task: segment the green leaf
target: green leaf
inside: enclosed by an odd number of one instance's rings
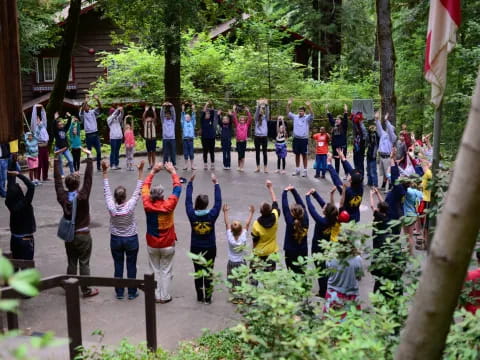
[[[0,300],[0,311],[6,311],[13,312],[17,307],[19,302],[17,301],[19,300],[8,299],[6,300]]]
[[[13,266],[9,260],[3,256],[0,256],[0,278],[8,278],[13,274],[14,270]]]
[[[36,296],[39,292],[37,288],[25,281],[16,279],[12,279],[10,282],[10,286],[22,294],[28,296]]]

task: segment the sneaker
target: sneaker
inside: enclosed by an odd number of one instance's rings
[[[163,304],[164,304],[168,303],[172,301],[172,297],[168,298],[170,299],[164,300],[159,300],[161,299],[156,300],[156,303]]]
[[[204,163],[204,170],[208,170],[208,164],[206,163]]]
[[[99,294],[99,290],[95,288],[89,288],[84,294],[83,292],[83,297],[86,298],[95,296]]]
[[[307,171],[308,170],[304,169],[302,175],[302,177],[307,177]]]
[[[65,175],[61,175],[61,178],[64,179],[65,177]]]
[[[314,177],[315,178],[320,178],[320,175],[315,174]]]
[[[244,169],[242,168],[239,169],[240,172],[244,172]]]
[[[286,174],[286,172],[287,171],[283,170],[282,169],[281,174]]]
[[[268,170],[265,166],[264,170],[264,174],[265,172],[266,174],[270,172]]]
[[[188,170],[188,166],[186,163],[183,168],[181,169],[185,171]]]
[[[152,166],[148,166],[148,168],[146,169],[150,170],[154,167]]]
[[[213,302],[212,301],[211,297],[207,297],[206,299],[205,297],[205,300],[204,304],[209,305]]]
[[[300,170],[295,170],[292,174],[292,176],[299,176],[300,174]]]
[[[258,166],[254,172],[257,173],[261,172],[260,171],[260,169]]]
[[[134,294],[129,294],[128,296],[128,300],[133,300],[139,296],[139,293],[137,292]]]
[[[116,299],[119,300],[123,300],[124,299],[124,295],[116,295]]]
[[[277,174],[280,173],[280,170],[278,169],[273,172]]]
[[[212,163],[210,167],[211,170],[215,170],[215,164]]]
[[[229,168],[225,166],[223,166],[223,170],[228,170]]]

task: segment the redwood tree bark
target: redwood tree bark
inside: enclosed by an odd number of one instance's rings
[[[379,88],[381,99],[381,110],[382,114],[390,113],[390,120],[394,125],[396,122],[396,107],[395,84],[395,53],[392,35],[392,26],[391,17],[390,0],[376,0],[377,26],[377,33],[378,49],[380,64],[380,81]]]
[[[427,262],[418,287],[396,355],[397,360],[410,359],[441,359],[453,315],[475,245],[480,226],[478,219],[480,208],[480,139],[480,73],[479,72],[468,121],[465,128],[455,163],[455,167],[443,210],[439,217]]]
[[[174,106],[176,111],[176,123],[175,128],[176,146],[177,154],[183,154],[183,146],[181,125],[180,121],[181,107],[181,31],[179,13],[179,11],[169,11],[165,20],[167,29],[171,29],[165,33],[164,46],[165,59],[164,72],[164,87],[166,100],[171,102]]]
[[[4,0],[0,2],[0,110],[0,143],[4,143],[13,140],[18,139],[23,131],[21,82],[20,71],[19,41],[16,0]]]
[[[70,0],[70,4],[67,21],[66,22],[62,39],[59,58],[57,66],[57,70],[54,84],[46,110],[49,132],[52,133],[54,113],[61,110],[71,68],[71,61],[72,53],[76,40],[81,8],[81,0]]]

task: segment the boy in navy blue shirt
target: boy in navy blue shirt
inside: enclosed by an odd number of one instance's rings
[[[347,211],[350,216],[350,218],[356,222],[360,222],[360,212],[359,208],[363,198],[363,177],[358,171],[354,170],[346,159],[343,151],[339,148],[337,151],[338,155],[341,160],[346,173],[350,175],[350,186],[345,187],[345,190],[338,174],[331,164],[331,155],[330,153],[327,159],[327,169],[331,175],[332,181],[344,200],[343,203],[343,210]],[[343,194],[344,190],[346,194]]]
[[[214,174],[211,177],[215,188],[214,203],[214,208],[207,209],[209,201],[207,194],[199,194],[195,200],[195,206],[192,202],[193,182],[195,175],[192,176],[187,186],[185,203],[187,215],[189,219],[191,227],[191,243],[190,252],[199,255],[201,254],[206,260],[211,262],[208,267],[198,264],[194,260],[194,266],[195,272],[203,270],[210,274],[213,270],[216,253],[215,223],[220,213],[222,203],[220,187]],[[210,304],[213,290],[211,275],[195,278],[195,285],[198,301]]]

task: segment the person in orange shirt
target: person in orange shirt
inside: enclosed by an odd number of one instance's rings
[[[172,163],[168,162],[164,164],[160,163],[155,164],[150,173],[145,180],[142,189],[142,199],[146,215],[147,231],[146,230],[147,250],[149,257],[149,263],[157,282],[157,287],[155,296],[157,303],[165,304],[172,300],[169,290],[172,277],[172,271],[173,259],[175,252],[175,242],[177,238],[174,225],[174,211],[178,203],[181,191],[181,185],[179,177],[176,173],[175,168]],[[161,169],[165,169],[171,175],[173,186],[173,192],[167,199],[164,195],[164,188],[161,184],[152,185],[153,178]]]
[[[330,135],[326,132],[325,127],[320,127],[320,132],[313,135],[312,137],[316,143],[316,171],[315,178],[325,178],[325,175],[327,167],[327,158],[328,150],[330,142]],[[320,172],[322,173],[320,176]]]

